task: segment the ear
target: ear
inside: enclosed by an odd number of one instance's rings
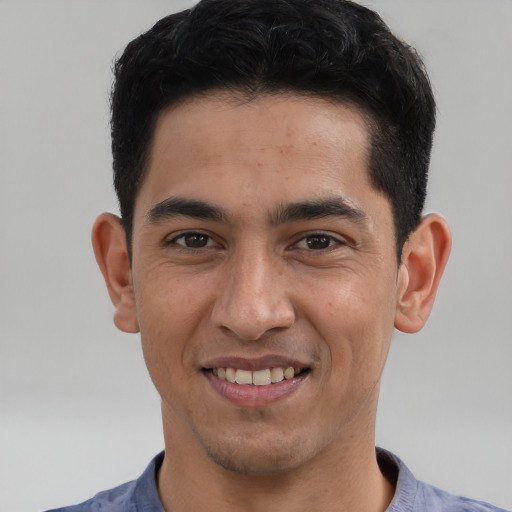
[[[118,217],[108,213],[104,213],[97,218],[94,224],[92,232],[92,243],[96,259],[104,278],[112,302],[115,308],[114,321],[116,327],[125,332],[134,333],[139,331],[128,252],[125,231]]]
[[[399,272],[399,288],[395,318],[395,327],[401,331],[411,333],[419,331],[424,325],[432,309],[441,278],[448,259],[451,247],[451,236],[449,228],[445,220],[437,214],[432,214],[424,217],[418,227],[410,236],[403,249],[401,266]]]

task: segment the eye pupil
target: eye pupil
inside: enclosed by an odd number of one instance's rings
[[[189,234],[184,237],[185,244],[187,247],[194,248],[201,248],[206,246],[208,242],[208,236],[200,234]]]
[[[321,235],[317,235],[315,236],[311,236],[307,237],[306,241],[308,248],[313,249],[324,249],[330,246],[330,242],[331,240],[329,236]]]

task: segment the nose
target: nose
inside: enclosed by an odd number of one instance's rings
[[[266,333],[272,330],[288,328],[295,322],[295,313],[293,305],[288,295],[285,276],[280,271],[278,262],[274,261],[269,257],[253,254],[239,257],[227,266],[218,296],[212,311],[212,320],[217,326],[227,330],[240,339],[247,340],[258,340]]]

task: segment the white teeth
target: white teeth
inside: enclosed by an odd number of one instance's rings
[[[272,368],[270,371],[271,381],[272,383],[276,383],[282,381],[284,378],[284,370],[281,368]]]
[[[235,379],[236,371],[232,368],[226,368],[226,380],[232,383],[235,383]]]
[[[236,371],[235,378],[235,382],[238,384],[252,384],[252,372],[250,371],[243,370],[237,369]]]
[[[271,383],[271,374],[270,369],[264,369],[266,370],[261,370],[252,372],[252,383],[255,385],[267,385]]]
[[[300,368],[289,367],[285,368],[276,367],[275,368],[252,371],[230,368],[216,368],[212,369],[212,373],[222,380],[243,385],[252,385],[263,386],[283,381],[285,379],[289,380],[301,372]]]

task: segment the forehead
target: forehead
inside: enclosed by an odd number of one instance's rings
[[[231,92],[220,90],[191,97],[171,106],[159,115],[155,130],[155,136],[164,129],[177,122],[191,124],[196,128],[202,126],[209,128],[209,121],[228,122],[235,121],[241,116],[245,117],[248,123],[245,130],[236,132],[241,136],[258,127],[259,123],[265,124],[267,128],[265,132],[272,141],[276,135],[285,135],[290,138],[300,136],[318,136],[320,131],[331,131],[333,136],[339,133],[340,123],[347,122],[357,125],[365,139],[371,123],[366,122],[369,117],[363,108],[350,101],[341,101],[292,92],[270,93],[248,96],[242,92]],[[287,133],[281,133],[284,128]]]
[[[297,220],[305,215],[281,215],[299,206],[304,213],[304,206],[337,204],[359,214],[350,216],[362,230],[361,218],[365,218],[364,229],[378,237],[391,241],[395,236],[389,199],[371,186],[369,174],[370,133],[365,115],[352,104],[332,103],[322,99],[290,95],[261,96],[247,103],[221,93],[186,101],[163,112],[156,125],[148,169],[135,203],[134,220],[135,237],[155,227],[165,229],[168,224],[160,222],[155,226],[155,218],[175,219],[178,211],[181,219],[191,215],[190,204],[195,205],[192,217],[197,218],[197,205],[213,207],[218,222],[230,225],[239,233],[272,228],[278,219]],[[162,203],[167,205],[163,217],[161,207]],[[187,213],[179,206],[185,204]]]
[[[255,182],[266,181],[270,184],[283,175],[296,182],[302,178],[315,179],[337,171],[339,177],[364,170],[364,177],[369,186],[368,171],[370,136],[367,119],[362,110],[350,103],[331,102],[323,99],[290,94],[269,95],[259,96],[249,101],[223,92],[189,99],[162,112],[156,123],[147,174],[154,176],[173,174],[167,177],[167,181],[177,181],[189,174],[188,178],[195,179],[198,187],[213,176],[228,177],[224,171],[229,167],[239,168],[240,172],[233,172],[229,179],[233,180],[250,178]]]

